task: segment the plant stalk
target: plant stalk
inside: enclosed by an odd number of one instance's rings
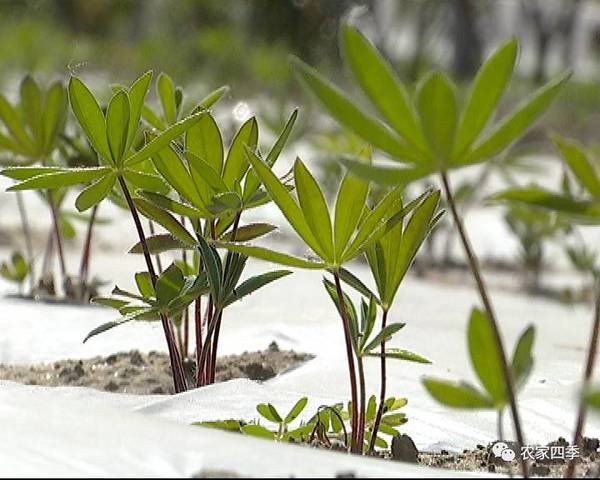
[[[62,237],[60,229],[59,218],[57,208],[53,198],[51,192],[48,192],[48,200],[51,212],[52,219],[55,239],[56,241],[57,251],[62,279],[63,286],[66,285],[67,275],[62,241]]]
[[[161,259],[159,254],[158,253],[155,255],[156,261],[156,263],[159,274],[161,274],[163,271]],[[148,222],[150,234],[154,236],[155,235],[155,231],[154,224],[150,219]]]
[[[201,301],[201,297],[199,297],[195,300],[194,309],[195,332],[196,350],[196,387],[202,386],[202,372],[200,368],[200,360],[201,358],[203,341],[202,336],[202,324]]]
[[[359,384],[360,403],[360,407],[354,407],[358,409],[358,415],[359,413],[358,424],[357,438],[356,440],[360,453],[363,453],[364,446],[365,424],[366,395],[366,388],[364,370],[363,357],[357,357],[357,361]]]
[[[92,209],[90,218],[88,222],[88,226],[79,270],[80,285],[82,289],[81,294],[83,298],[86,288],[87,290],[87,283],[91,252],[91,246],[93,234],[93,230],[96,218],[98,207],[96,204]]]
[[[588,350],[588,354],[585,368],[581,395],[573,440],[573,445],[581,446],[583,439],[583,431],[587,412],[587,408],[585,394],[590,385],[594,369],[600,336],[600,289],[596,284],[596,297],[594,311],[594,317]],[[574,474],[576,462],[573,458],[569,463],[565,473],[565,478],[572,478]]]
[[[340,314],[343,324],[348,364],[348,368],[350,379],[352,406],[352,413],[351,426],[352,430],[351,449],[352,453],[362,453],[362,444],[358,444],[359,432],[358,411],[359,409],[356,373],[353,354],[350,327],[344,300],[344,297],[338,272],[336,270],[333,274],[337,291]]]
[[[180,393],[187,389],[184,371],[181,359],[172,330],[169,319],[163,314],[160,314],[161,322],[167,343],[173,377],[175,392]],[[136,228],[149,274],[151,278],[153,286],[156,286],[157,279],[141,222],[138,213],[127,186],[123,178],[119,176],[119,182],[128,205]]]
[[[35,288],[35,275],[33,269],[33,264],[34,258],[32,242],[32,236],[22,193],[21,191],[16,191],[16,198],[22,226],[23,233],[25,241],[27,260],[30,266],[30,272],[29,276],[30,284],[30,288],[32,292]]]
[[[375,447],[375,443],[380,424],[384,411],[386,396],[386,387],[387,379],[386,368],[385,345],[385,338],[381,343],[381,360],[380,358],[381,373],[380,386],[381,384],[379,405],[373,429],[372,436],[369,447],[369,452],[373,452]],[[384,308],[382,318],[382,330],[386,328],[387,322],[388,310]]]
[[[455,203],[453,195],[446,173],[442,171],[441,178],[446,197],[447,202],[449,206],[475,281],[478,289],[481,300],[489,318],[500,359],[502,372],[504,377],[506,391],[510,406],[515,431],[517,439],[517,445],[519,452],[524,444],[524,440],[519,413],[516,401],[512,374],[508,364],[504,347],[495,314],[480,268],[478,260],[473,250]],[[523,477],[528,478],[528,470],[526,461],[519,455]]]

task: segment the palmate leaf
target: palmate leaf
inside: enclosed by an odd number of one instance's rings
[[[257,175],[273,200],[277,205],[292,227],[309,247],[320,257],[324,259],[327,257],[311,230],[307,222],[301,209],[290,194],[285,185],[281,182],[267,165],[250,149],[245,149],[248,155],[248,159],[254,171]]]
[[[116,165],[120,165],[127,145],[130,111],[129,97],[125,91],[121,90],[114,95],[111,99],[108,106],[106,116],[106,130],[107,138],[112,160]]]
[[[357,107],[339,90],[319,75],[317,71],[294,57],[293,65],[305,86],[317,97],[330,114],[342,124],[366,140],[374,146],[393,157],[411,162],[417,161],[418,157],[415,152],[396,135],[378,120],[362,111]]]
[[[279,271],[274,271],[252,277],[246,280],[232,290],[231,294],[225,299],[224,304],[225,307],[239,300],[274,281],[278,279],[291,274],[292,272],[288,270],[277,270]]]
[[[335,245],[334,245],[336,257],[342,255],[363,214],[369,190],[369,184],[347,172],[342,181],[337,196],[335,208],[334,233]]]
[[[163,226],[168,231],[184,243],[188,245],[196,245],[196,239],[170,214],[166,211],[156,206],[147,200],[138,197],[133,199],[136,207],[143,215]]]
[[[97,180],[83,190],[78,196],[75,203],[77,210],[81,212],[86,210],[101,202],[111,191],[115,184],[116,180],[116,175],[112,172]]]
[[[417,92],[417,105],[424,134],[427,139],[431,149],[436,155],[438,160],[445,161],[449,160],[454,143],[457,115],[456,95],[454,86],[445,75],[439,72],[435,72],[425,77],[420,83]]]
[[[229,149],[223,170],[223,180],[230,190],[234,191],[246,172],[249,166],[245,152],[245,148],[255,149],[258,141],[258,125],[255,117],[253,117],[244,123],[235,136]]]
[[[112,157],[107,138],[105,120],[104,115],[94,96],[85,84],[78,77],[71,77],[69,84],[69,97],[72,110],[80,125],[90,142],[95,151],[106,160],[111,163]]]
[[[458,127],[452,158],[459,159],[478,137],[490,120],[497,106],[499,101],[511,78],[516,60],[518,49],[517,39],[513,37],[503,45],[496,50],[480,69],[474,81]]]
[[[325,255],[323,259],[331,264],[335,262],[333,243],[333,236],[329,212],[324,195],[316,181],[299,158],[297,158],[294,164],[294,176],[295,184],[300,206],[304,218]]]
[[[146,173],[128,168],[125,168],[122,172],[123,177],[137,188],[147,190],[151,190],[160,193],[168,193],[170,189],[169,188],[162,178],[156,175]]]
[[[219,179],[223,168],[224,149],[222,135],[216,122],[212,116],[207,112],[203,113],[199,122],[194,125],[187,131],[185,141],[186,147],[186,151],[192,154],[203,162],[207,163],[216,173]],[[191,164],[192,174],[201,174],[202,169],[199,168],[195,169]]]
[[[185,282],[182,272],[173,262],[157,279],[155,288],[157,301],[160,308],[166,307],[180,292]]]
[[[288,424],[295,420],[302,412],[305,408],[308,402],[308,397],[304,397],[299,399],[296,403],[290,410],[286,416],[283,421],[286,424]]]
[[[256,410],[261,416],[270,421],[278,424],[284,421],[283,420],[273,405],[269,403],[261,403],[256,406]]]
[[[92,167],[88,168],[78,168],[64,169],[45,174],[41,174],[30,178],[14,185],[8,188],[7,191],[27,190],[36,189],[57,189],[93,181],[108,174],[111,170],[109,167]]]
[[[476,390],[475,388],[468,384],[451,382],[432,378],[423,378],[423,384],[430,395],[437,401],[448,407],[467,409],[490,409],[494,407],[494,402],[490,399]]]
[[[554,135],[553,140],[571,170],[579,182],[596,200],[600,200],[600,180],[596,169],[583,148],[575,142],[566,140]]]
[[[572,74],[567,73],[546,84],[528,98],[512,113],[506,117],[486,136],[480,141],[462,158],[454,161],[452,165],[461,166],[476,163],[496,155],[507,148],[535,122],[549,106]]]
[[[213,243],[218,247],[225,248],[230,251],[240,253],[247,256],[261,259],[267,261],[291,267],[309,269],[325,269],[328,265],[323,262],[312,261],[279,252],[256,246],[217,241]]]
[[[381,55],[358,30],[348,25],[344,25],[341,30],[341,42],[345,59],[354,76],[364,92],[394,129],[408,142],[415,147],[426,151],[427,148],[414,111],[408,96],[406,89],[387,62]]]
[[[497,407],[505,404],[507,399],[506,394],[506,387],[501,365],[501,354],[498,349],[496,340],[493,332],[491,323],[486,313],[478,309],[473,309],[469,320],[468,333],[468,342],[471,361],[474,369],[480,381],[487,391]]]

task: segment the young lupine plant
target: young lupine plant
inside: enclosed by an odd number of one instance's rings
[[[19,286],[19,290],[22,291],[22,285],[30,274],[31,276],[31,264],[27,261],[22,253],[17,251],[18,252],[13,252],[9,261],[2,262],[0,266],[0,276],[6,280],[15,283]]]
[[[45,92],[31,76],[27,76],[21,81],[19,103],[13,106],[0,93],[0,119],[5,130],[0,132],[0,151],[8,152],[10,157],[2,159],[1,165],[15,165],[28,166],[36,164],[43,165],[53,165],[53,154],[57,147],[65,125],[68,101],[64,86],[60,81],[52,83]],[[51,192],[42,191],[41,195],[50,210],[63,281],[67,282],[67,276],[63,252],[59,218],[60,214],[54,197]],[[27,262],[33,264],[33,251],[31,234],[24,203],[21,194],[17,191],[17,200],[27,248]],[[35,281],[32,271],[30,279],[33,288]],[[17,176],[11,178],[21,179]]]
[[[262,418],[276,425],[276,430],[271,430],[259,424],[247,424],[241,428],[242,432],[249,435],[281,441],[297,440],[310,437],[309,436],[314,427],[310,423],[301,425],[290,430],[290,424],[295,421],[305,408],[308,402],[308,397],[303,397],[295,404],[285,416],[281,415],[271,403],[264,403],[257,405],[256,409]]]
[[[147,189],[139,190],[139,196],[134,201],[139,210],[148,218],[163,226],[170,234],[153,236],[148,239],[148,247],[153,254],[168,250],[197,249],[203,246],[200,237],[216,240],[235,242],[251,240],[275,230],[275,226],[263,222],[240,226],[241,215],[244,211],[264,204],[270,201],[268,194],[260,186],[260,181],[247,162],[245,148],[258,148],[258,124],[255,118],[250,119],[242,125],[234,137],[226,155],[220,130],[210,113],[203,111],[199,122],[186,133],[184,147],[171,145],[151,157],[154,166],[176,194],[177,198]],[[200,298],[195,303],[196,364],[203,367],[198,369],[197,387],[214,381],[214,377],[219,334],[222,317],[222,305],[218,313],[214,291],[209,297],[206,313],[207,331],[211,333],[203,340]],[[288,139],[297,116],[295,110],[265,159],[270,166],[275,163]],[[220,277],[226,278],[236,264],[243,270],[246,261],[239,255],[228,251]],[[179,221],[172,214],[179,215],[193,227],[194,235],[190,234],[184,223]],[[207,341],[209,349],[202,348]],[[133,249],[141,250],[139,245]],[[202,359],[202,354],[209,357]]]
[[[374,298],[382,310],[381,328],[386,330],[388,314],[394,302],[397,292],[419,249],[429,234],[437,224],[443,214],[438,208],[440,196],[439,192],[435,192],[415,208],[408,220],[399,222],[379,240],[366,250],[366,257],[377,288],[377,295],[367,288],[359,279],[346,269],[341,269],[341,279],[368,298]],[[380,393],[379,404],[370,449],[374,448],[378,428],[383,412],[386,396],[386,358],[397,358],[416,361],[422,361],[421,357],[413,355],[409,352],[393,349],[386,350],[385,337],[383,337],[379,354],[381,363]]]
[[[105,113],[101,109],[95,97],[85,84],[78,77],[72,77],[69,84],[69,97],[72,110],[88,140],[98,155],[101,166],[86,168],[34,167],[17,167],[5,170],[3,174],[22,181],[8,190],[45,189],[58,189],[74,185],[91,183],[77,197],[76,206],[79,211],[84,211],[98,204],[112,192],[113,188],[119,188],[130,210],[143,250],[148,271],[154,286],[157,278],[138,213],[130,192],[131,187],[165,192],[169,189],[162,179],[148,171],[147,160],[168,145],[201,119],[201,114],[195,114],[186,118],[167,129],[138,150],[133,151],[133,143],[140,126],[141,113],[153,73],[147,72],[134,82],[129,89],[121,89],[112,96]],[[168,345],[176,392],[184,391],[186,387],[182,363],[168,318],[161,313],[161,321]]]
[[[498,440],[503,440],[502,414],[509,402],[499,358],[500,354],[498,350],[490,320],[484,311],[477,309],[472,309],[469,321],[467,338],[471,364],[484,390],[482,391],[476,387],[466,382],[455,382],[432,378],[424,378],[423,384],[432,397],[445,406],[462,409],[496,409],[498,416]],[[532,349],[535,337],[535,330],[533,326],[529,326],[522,334],[517,343],[513,354],[510,369],[516,388],[523,386],[530,374],[533,367]]]
[[[581,195],[575,196],[571,191],[555,192],[536,186],[518,187],[509,189],[494,195],[493,199],[524,205],[532,208],[555,212],[573,224],[594,225],[600,224],[600,174],[594,157],[576,142],[556,136],[554,142],[572,174],[583,191]],[[579,405],[573,441],[574,446],[582,444],[587,405],[585,396],[591,385],[600,337],[600,289],[597,269],[592,266],[591,272],[594,278],[594,293],[595,301],[594,314],[583,378],[582,390]],[[570,463],[565,475],[570,477],[574,474],[575,462]]]
[[[335,204],[335,211],[332,219],[322,191],[314,178],[301,160],[297,158],[294,165],[294,185],[298,200],[294,199],[288,189],[273,172],[269,164],[260,159],[253,151],[247,148],[248,158],[255,174],[295,231],[310,249],[318,256],[319,260],[309,260],[274,251],[261,247],[220,241],[215,243],[234,252],[298,268],[328,270],[332,273],[339,299],[343,298],[340,277],[340,269],[344,264],[362,254],[371,245],[382,237],[386,231],[402,219],[418,202],[403,209],[399,189],[391,191],[371,209],[366,206],[369,185],[350,174],[346,175],[342,181]],[[353,356],[350,322],[344,303],[340,300],[339,310],[343,325],[353,405],[359,405],[355,364]],[[352,451],[358,453],[361,449],[357,408],[352,417]],[[427,192],[421,199],[431,195]]]
[[[360,403],[352,403],[358,407],[358,443],[369,451],[373,450],[377,441],[377,433],[385,405],[385,396],[381,402],[379,418],[373,412],[375,423],[371,426],[370,431],[366,431],[369,414],[368,408],[372,408],[371,400],[367,407],[366,394],[366,387],[364,369],[364,358],[369,357],[389,358],[422,363],[430,363],[427,359],[412,352],[399,349],[385,349],[385,343],[404,327],[404,323],[395,323],[387,325],[383,325],[380,331],[373,335],[377,314],[377,305],[375,297],[371,294],[368,304],[363,297],[361,301],[360,319],[350,297],[343,292],[345,311],[349,320],[353,352],[356,359],[358,374]],[[332,300],[338,309],[341,304],[335,284],[324,278],[324,285]],[[381,351],[375,351],[384,345]],[[385,383],[385,377],[381,380]]]
[[[348,168],[364,178],[387,184],[405,184],[432,174],[439,174],[447,202],[450,209],[485,309],[492,323],[510,403],[518,443],[523,444],[523,437],[509,369],[496,319],[477,260],[462,223],[448,178],[449,171],[484,162],[500,154],[523,135],[548,107],[569,77],[567,73],[546,84],[500,121],[489,125],[500,99],[511,78],[517,56],[518,47],[516,39],[511,39],[495,51],[479,70],[462,108],[458,104],[455,85],[441,72],[428,73],[419,83],[412,99],[391,66],[361,33],[350,25],[343,25],[340,36],[341,46],[347,65],[360,87],[384,121],[368,113],[341,91],[320,76],[316,70],[298,60],[294,62],[299,76],[303,82],[335,119],[401,165],[396,167],[367,164],[351,159],[344,160]]]

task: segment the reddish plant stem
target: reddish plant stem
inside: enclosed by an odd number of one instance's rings
[[[218,308],[214,308],[212,312],[203,346],[202,351],[200,358],[200,368],[208,374],[207,365],[207,361],[209,358],[209,354],[210,350],[209,345],[215,329],[217,323],[216,320],[221,313]]]
[[[385,344],[385,340],[382,340],[381,345],[381,374],[380,385],[381,383],[379,405],[373,429],[369,447],[369,452],[374,451],[376,438],[384,411],[386,396],[386,384],[387,380],[386,369]],[[386,328],[387,322],[388,310],[384,308],[382,318],[382,330]]]
[[[492,303],[488,295],[487,290],[481,271],[478,260],[473,250],[457,209],[449,182],[446,173],[442,172],[441,177],[446,199],[449,206],[475,281],[479,292],[480,297],[489,319],[498,352],[505,384],[506,391],[511,411],[515,431],[517,439],[517,447],[519,452],[524,444],[520,418],[515,396],[515,392],[512,377],[512,373],[507,361],[505,350],[499,329]],[[527,464],[523,457],[519,455],[523,477],[528,478],[528,469]]]
[[[366,390],[364,370],[363,360],[360,356],[357,360],[358,372],[359,385],[360,403],[358,419],[358,425],[357,436],[356,440],[360,453],[362,453],[364,448],[365,424],[366,395]]]
[[[353,353],[350,327],[344,300],[344,297],[338,272],[333,272],[338,299],[339,311],[343,324],[348,364],[348,370],[350,379],[352,406],[352,411],[351,426],[352,430],[351,443],[351,453],[362,453],[362,445],[358,442],[359,434],[358,430],[359,426],[358,417],[359,406],[358,399],[356,372]]]
[[[92,209],[90,218],[88,222],[88,226],[82,254],[79,272],[80,283],[82,288],[85,288],[87,284],[88,273],[91,254],[91,246],[93,235],[93,230],[96,218],[98,207],[96,204]],[[85,293],[82,289],[82,295]]]
[[[188,357],[189,351],[189,308],[184,309],[183,322],[183,328],[184,342],[182,350],[182,355],[184,359]],[[187,252],[184,248],[181,253],[182,255],[182,260],[185,265],[187,265]],[[180,216],[181,224],[185,227],[186,223],[185,216]]]
[[[581,447],[583,440],[583,433],[587,411],[587,407],[585,394],[590,385],[594,369],[600,336],[600,293],[596,284],[596,295],[594,311],[594,316],[591,333],[583,379],[582,392],[579,405],[573,441],[573,445],[577,445]],[[565,473],[565,478],[572,478],[574,475],[576,463],[575,459],[571,459]]]
[[[181,359],[169,320],[165,315],[161,314],[161,321],[168,348],[175,391],[177,393],[183,392],[187,389],[184,371]],[[137,210],[123,177],[119,177],[119,181],[121,188],[130,210],[138,235],[147,267],[153,286],[156,286],[157,279],[143,229]]]
[[[157,269],[160,275],[163,271],[161,259],[159,253],[155,254]],[[155,230],[153,221],[149,220],[148,223],[150,234],[154,236],[155,234]]]
[[[194,307],[195,332],[196,350],[196,387],[202,386],[202,371],[200,368],[200,360],[202,352],[202,346],[203,342],[202,335],[202,324],[201,301],[201,297],[198,297],[195,302]]]

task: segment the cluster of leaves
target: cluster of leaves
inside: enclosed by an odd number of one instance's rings
[[[31,265],[25,258],[21,252],[14,252],[11,257],[10,262],[4,261],[0,266],[0,276],[6,280],[22,285],[23,283],[31,272]]]

